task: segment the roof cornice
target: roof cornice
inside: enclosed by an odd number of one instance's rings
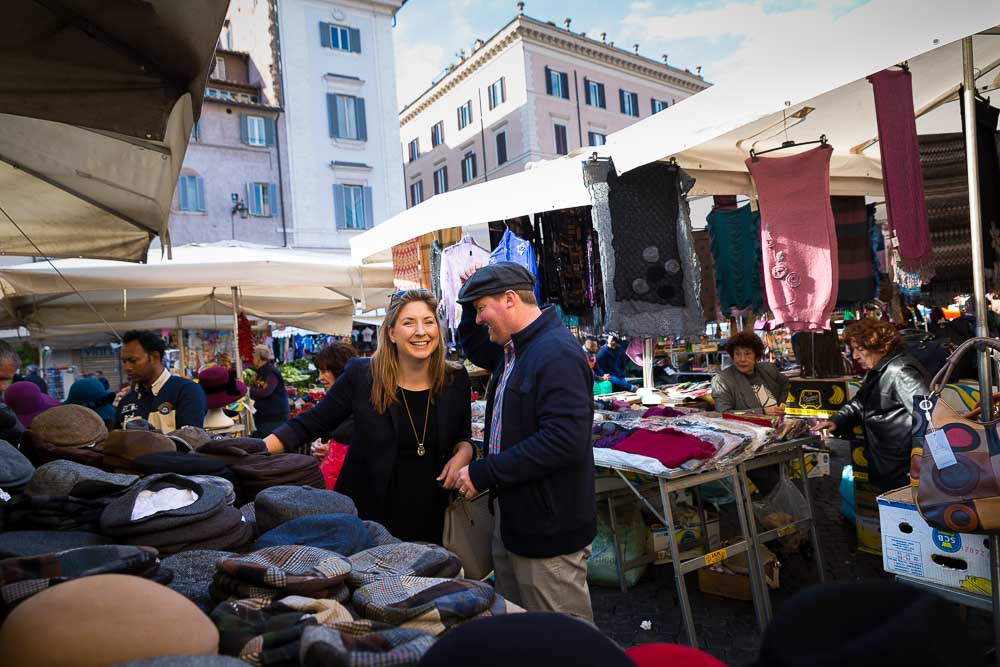
[[[664,64],[575,33],[564,31],[521,14],[502,28],[484,45],[400,111],[400,126],[405,125],[491,60],[518,41],[535,43],[550,47],[641,76],[693,93],[703,90],[711,85],[695,74]]]

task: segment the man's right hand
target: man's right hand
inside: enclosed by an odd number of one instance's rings
[[[475,264],[462,273],[460,276],[461,283],[464,285],[467,280],[477,271],[483,266],[479,264]]]

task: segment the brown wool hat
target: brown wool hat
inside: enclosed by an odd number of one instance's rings
[[[166,452],[177,452],[177,446],[174,441],[166,436],[156,432],[137,430],[116,430],[109,433],[102,447],[105,463],[112,466],[130,468],[133,460],[144,455]]]
[[[68,404],[52,407],[35,417],[31,425],[30,431],[41,440],[57,447],[84,447],[104,441],[109,434],[102,418],[91,409],[83,406]]]
[[[165,655],[210,655],[218,653],[219,633],[211,620],[188,599],[164,586],[136,576],[111,574],[86,577],[54,586],[31,597],[16,608],[0,628],[0,664],[22,667],[48,667],[60,665],[79,667],[97,667]]]

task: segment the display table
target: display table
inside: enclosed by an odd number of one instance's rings
[[[809,509],[808,515],[790,524],[758,533],[748,490],[746,471],[771,466],[780,466],[782,478],[788,478],[788,462],[797,459],[805,471],[803,447],[817,442],[818,438],[811,436],[765,446],[752,458],[738,464],[722,468],[690,472],[676,469],[660,475],[637,475],[626,466],[598,465],[612,471],[624,484],[626,488],[599,492],[599,502],[607,502],[616,558],[616,567],[621,587],[625,590],[624,571],[650,560],[651,556],[628,562],[624,561],[617,534],[615,507],[632,496],[642,502],[667,529],[671,563],[688,644],[697,648],[698,643],[684,575],[709,566],[741,553],[747,553],[752,596],[758,627],[763,631],[771,617],[770,599],[758,551],[759,545],[787,535],[794,531],[808,528],[820,581],[825,579],[820,548],[812,514],[811,498],[806,477],[801,481]],[[702,485],[725,479],[731,480],[738,517],[739,535],[737,540],[713,551],[708,551],[706,520],[698,489]],[[682,560],[674,529],[674,494],[690,488],[698,501],[705,555]],[[659,489],[659,508],[643,495],[652,489]]]

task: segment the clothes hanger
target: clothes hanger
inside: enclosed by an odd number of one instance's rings
[[[757,162],[760,155],[795,147],[814,144],[820,144],[827,147],[828,143],[826,135],[822,134],[818,140],[799,142],[792,140],[785,140],[780,146],[762,151],[750,150],[750,156],[753,162]]]

